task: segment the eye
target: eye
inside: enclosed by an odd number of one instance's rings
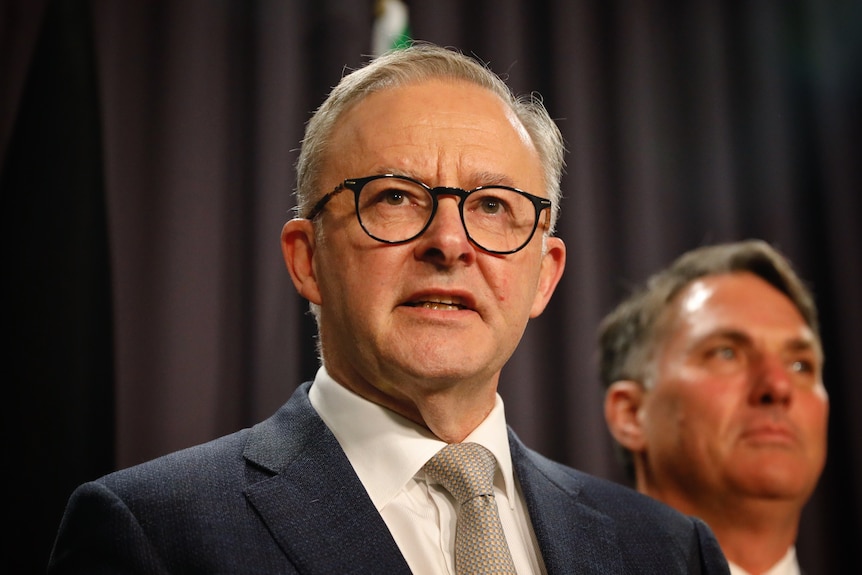
[[[389,205],[395,206],[404,204],[407,200],[406,196],[402,190],[391,188],[384,190],[378,195],[377,201],[385,203]]]
[[[365,210],[373,207],[379,209],[398,208],[412,206],[419,206],[426,208],[431,204],[430,197],[422,187],[414,185],[409,182],[392,179],[381,179],[372,182],[362,189],[360,200],[360,208]]]
[[[739,356],[735,348],[726,345],[724,346],[718,346],[713,348],[708,351],[708,356],[714,358],[721,360],[730,361],[735,359]]]
[[[814,373],[816,369],[814,364],[810,361],[806,360],[796,360],[791,363],[790,366],[791,371],[798,373]]]
[[[495,214],[503,210],[503,206],[499,199],[491,196],[488,196],[481,199],[478,203],[478,208],[482,213],[489,214]]]
[[[720,342],[705,348],[703,358],[703,364],[705,368],[716,374],[731,375],[739,372],[747,367],[749,360],[745,347],[725,342]]]
[[[509,197],[509,193],[503,189],[488,188],[471,193],[465,204],[465,210],[472,213],[477,216],[513,216],[513,202]]]

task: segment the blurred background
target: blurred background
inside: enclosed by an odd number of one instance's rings
[[[42,573],[67,498],[76,485],[104,473],[249,426],[273,413],[317,369],[313,323],[291,283],[280,254],[279,234],[293,207],[294,163],[306,120],[345,71],[361,66],[373,54],[378,5],[372,0],[0,0],[0,179],[2,227],[4,363],[11,367],[2,401],[8,535],[2,537],[4,573]],[[506,79],[517,93],[538,91],[563,131],[569,149],[559,234],[569,246],[566,274],[546,313],[533,321],[501,381],[509,422],[525,442],[548,456],[600,476],[625,482],[605,427],[595,360],[597,322],[632,286],[689,248],[757,236],[781,248],[813,288],[821,311],[831,409],[828,465],[804,518],[797,551],[807,575],[843,572],[856,561],[862,528],[862,377],[854,361],[862,349],[862,1],[782,0],[744,2],[635,0],[415,0],[409,3],[408,35],[473,54]]]

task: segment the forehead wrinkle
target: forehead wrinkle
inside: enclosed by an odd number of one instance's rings
[[[501,154],[496,157],[489,168],[487,164],[487,156],[485,148],[479,147],[479,154],[473,154],[468,150],[461,149],[456,152],[446,149],[438,149],[437,154],[437,179],[435,183],[425,181],[430,185],[443,185],[462,188],[468,190],[478,187],[500,185],[521,188],[513,175],[495,168],[505,166],[507,158]],[[451,181],[452,173],[457,177],[457,181]],[[526,190],[536,194],[536,191]]]
[[[514,113],[498,95],[479,91],[469,97],[494,96],[489,100],[483,100],[484,112],[477,114],[466,113],[460,107],[436,109],[431,113],[420,113],[407,119],[395,139],[381,141],[379,131],[374,128],[375,122],[385,120],[390,110],[372,108],[369,114],[368,107],[375,95],[370,96],[348,112],[349,130],[344,133],[366,157],[370,165],[380,168],[361,175],[348,174],[353,177],[383,173],[390,173],[407,176],[423,182],[431,187],[448,186],[470,189],[485,185],[506,185],[542,195],[544,186],[544,174],[538,153],[526,129]],[[525,166],[531,173],[534,165],[538,180],[534,182],[532,174],[523,183],[516,173],[509,173],[529,160],[531,165]],[[460,136],[452,147],[448,145],[455,125]],[[354,122],[352,115],[364,110],[367,117],[361,122]]]

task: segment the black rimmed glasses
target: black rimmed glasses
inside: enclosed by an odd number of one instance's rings
[[[426,231],[436,214],[440,195],[460,197],[459,207],[460,217],[467,236],[477,247],[494,254],[510,254],[519,251],[529,243],[538,225],[541,213],[552,206],[552,201],[512,187],[499,185],[481,186],[471,190],[449,187],[431,187],[417,180],[404,176],[388,174],[352,179],[346,179],[316,203],[305,218],[313,219],[321,213],[331,198],[346,188],[354,192],[356,217],[364,231],[375,240],[389,244],[398,244],[411,241]]]

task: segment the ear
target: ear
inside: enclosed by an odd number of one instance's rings
[[[542,260],[537,290],[531,310],[530,317],[535,318],[543,312],[561,278],[565,267],[566,249],[564,242],[560,238],[551,236],[546,239],[545,252]]]
[[[313,259],[316,245],[312,221],[302,218],[294,218],[286,223],[282,229],[281,240],[282,253],[286,264],[297,292],[312,303],[321,304],[322,300],[319,287],[316,278]]]
[[[646,391],[641,383],[630,380],[623,380],[612,383],[605,395],[604,410],[606,422],[612,435],[620,445],[633,452],[641,452],[645,447],[645,436],[639,412],[645,399]]]

